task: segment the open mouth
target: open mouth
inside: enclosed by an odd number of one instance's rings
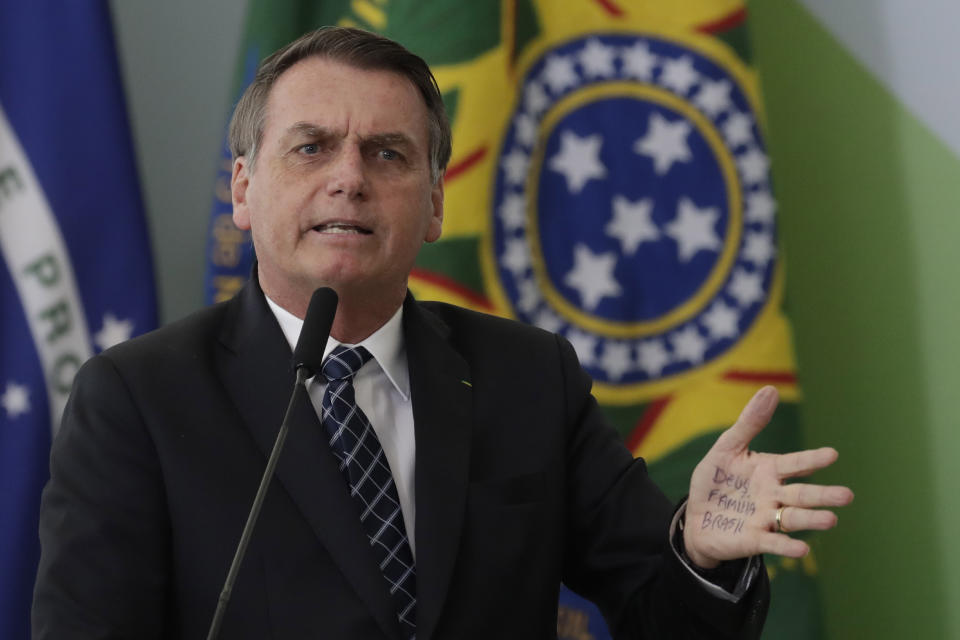
[[[369,235],[373,232],[366,228],[360,226],[343,223],[326,223],[312,227],[313,231],[328,234],[350,234]]]

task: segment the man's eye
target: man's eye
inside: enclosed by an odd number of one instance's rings
[[[400,159],[400,155],[397,151],[390,149],[382,149],[378,152],[381,159],[391,161]]]
[[[313,155],[319,152],[319,145],[313,143],[309,143],[311,144],[306,144],[299,147],[299,151],[304,154],[309,155]]]

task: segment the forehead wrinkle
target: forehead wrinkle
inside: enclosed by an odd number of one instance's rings
[[[282,139],[301,137],[323,138],[336,136],[335,132],[329,128],[309,122],[302,121],[293,124],[286,129],[282,135]]]

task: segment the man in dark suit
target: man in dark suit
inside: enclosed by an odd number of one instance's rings
[[[570,345],[553,334],[447,305],[415,302],[405,288],[419,246],[439,238],[443,211],[443,170],[450,156],[450,135],[438,89],[424,62],[389,40],[351,29],[326,29],[308,34],[267,59],[238,106],[232,124],[234,221],[253,232],[259,266],[238,297],[92,358],[79,374],[54,447],[41,516],[42,555],[34,602],[34,638],[203,638],[293,382],[290,357],[312,291],[330,285],[340,296],[327,353],[364,355],[345,383],[325,370],[310,383],[310,400],[295,405],[292,429],[224,622],[222,638],[553,638],[560,581],[599,603],[617,638],[757,637],[766,608],[769,588],[758,553],[805,554],[807,546],[782,531],[833,527],[835,515],[814,507],[849,503],[849,489],[781,483],[832,463],[837,453],[827,448],[776,456],[748,452],[749,440],[766,424],[777,402],[774,389],[761,390],[694,471],[689,500],[676,512],[603,420]],[[367,449],[387,472],[375,498],[395,506],[372,530],[364,484],[373,467],[356,471],[353,451]],[[341,436],[360,423],[359,446],[343,451]],[[338,401],[350,411],[331,428]],[[383,529],[397,534],[384,557]],[[407,569],[398,578],[390,573],[396,561]]]

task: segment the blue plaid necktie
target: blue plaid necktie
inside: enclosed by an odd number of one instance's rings
[[[354,375],[372,356],[365,348],[338,346],[323,362],[321,374],[328,382],[322,401],[321,420],[330,437],[329,443],[354,498],[360,506],[362,524],[388,586],[406,636],[412,640],[415,636],[416,602],[416,581],[415,568],[394,479],[380,443],[368,419],[356,403],[352,380]]]

